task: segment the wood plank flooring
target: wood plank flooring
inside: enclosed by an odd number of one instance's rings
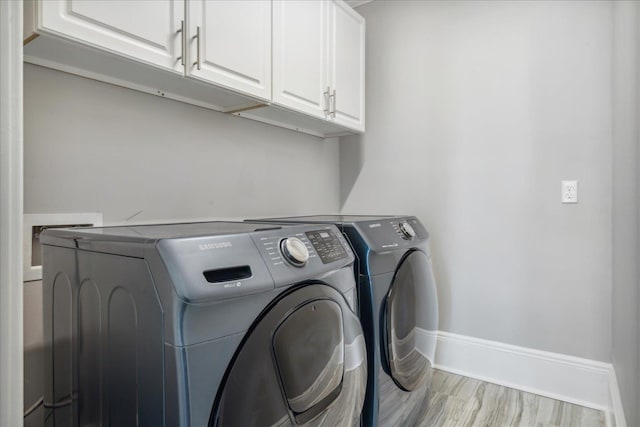
[[[605,416],[603,412],[504,387],[489,383],[441,371],[434,371],[431,402],[428,410],[418,425],[426,427],[574,427],[605,427]]]

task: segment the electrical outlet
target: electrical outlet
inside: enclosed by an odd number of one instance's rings
[[[578,180],[563,180],[562,183],[562,194],[561,192],[562,203],[578,203]]]

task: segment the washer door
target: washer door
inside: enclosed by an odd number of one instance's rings
[[[339,292],[330,286],[316,283],[296,287],[286,292],[266,308],[246,334],[222,380],[211,414],[209,426],[288,426],[311,425],[315,426],[358,425],[366,388],[366,349],[360,322]]]
[[[413,250],[404,255],[398,266],[381,309],[381,360],[383,369],[403,391],[411,391],[429,379],[434,356],[438,314],[436,290],[429,258],[423,251]]]

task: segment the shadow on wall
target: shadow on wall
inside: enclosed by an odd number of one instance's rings
[[[363,146],[363,135],[353,135],[346,137],[341,137],[339,141],[340,177],[340,212],[344,209],[347,200],[352,191],[363,168],[364,161]]]
[[[44,346],[25,348],[24,355],[24,379],[25,391],[24,398],[25,410],[24,427],[40,427],[44,425],[46,412],[41,400],[44,387],[43,381],[44,375]]]
[[[432,218],[424,214],[423,199],[416,199],[411,197],[408,201],[403,194],[399,199],[395,199],[385,192],[387,188],[374,192],[376,198],[365,201],[363,206],[361,200],[354,205],[353,201],[345,213],[347,203],[364,168],[364,160],[365,156],[364,149],[365,139],[364,135],[354,135],[340,138],[339,143],[340,157],[340,213],[367,214],[373,215],[380,214],[399,214],[416,215],[433,235],[433,229],[437,227],[430,221]],[[446,263],[442,262],[445,251],[437,237],[430,242],[431,252],[434,263],[434,273],[438,291],[439,325],[443,324],[442,316],[446,313],[451,313],[451,293],[449,272]],[[448,170],[433,169],[434,177],[428,175],[427,179],[435,179],[444,174]],[[441,213],[450,208],[441,204],[437,207]],[[362,190],[364,184],[360,183],[359,189]],[[454,180],[442,180],[449,183]],[[370,187],[372,183],[367,183],[366,187]],[[445,219],[451,216],[444,214]],[[450,319],[445,319],[448,325]],[[368,144],[372,143],[370,138]]]

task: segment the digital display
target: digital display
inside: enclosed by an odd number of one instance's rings
[[[317,231],[311,231],[305,233],[311,243],[315,249],[324,264],[330,263],[347,257],[348,255],[338,237],[333,234],[333,232],[325,230],[319,230]]]

